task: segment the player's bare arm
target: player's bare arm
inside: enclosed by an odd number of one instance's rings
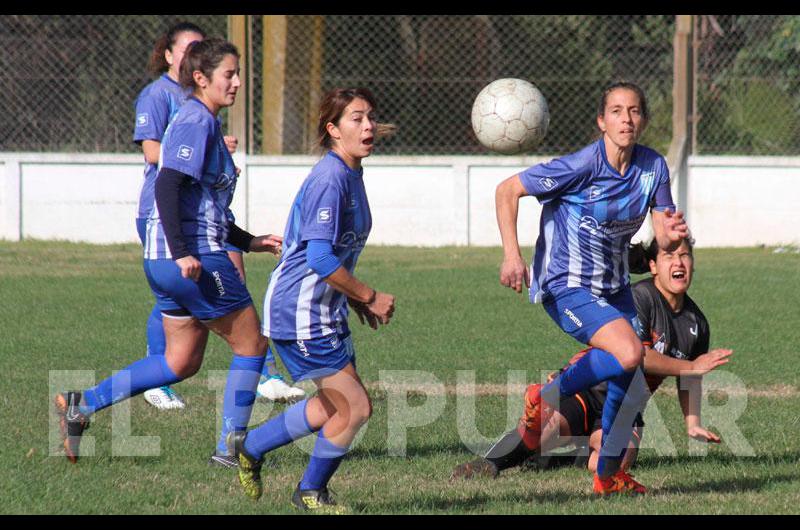
[[[528,195],[518,175],[514,175],[500,183],[496,190],[496,214],[504,251],[504,258],[500,272],[500,283],[520,293],[523,285],[530,288],[530,279],[527,265],[521,256],[517,233],[517,224],[519,204],[519,198]]]

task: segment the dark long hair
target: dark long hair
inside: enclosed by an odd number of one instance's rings
[[[650,261],[656,261],[658,256],[659,246],[656,239],[654,239],[647,244],[640,242],[629,247],[628,259],[629,271],[635,274],[644,274],[650,272]],[[690,236],[684,240],[688,246],[689,253],[693,255],[694,239]]]
[[[376,111],[376,101],[374,96],[369,89],[361,87],[355,87],[353,88],[336,88],[328,92],[324,97],[320,105],[319,119],[317,132],[318,136],[317,141],[318,146],[323,150],[329,150],[332,146],[332,139],[327,131],[327,123],[332,123],[337,126],[345,109],[354,99],[359,98],[365,100]]]
[[[148,62],[147,71],[154,75],[158,75],[169,70],[169,65],[166,60],[165,55],[165,51],[169,49],[171,51],[180,34],[184,32],[192,32],[200,34],[205,38],[207,34],[198,26],[189,22],[179,22],[169,28],[155,43]]]
[[[193,71],[199,71],[210,80],[213,72],[222,61],[226,55],[234,55],[238,59],[240,56],[236,46],[222,38],[211,38],[206,40],[193,42],[187,47],[182,63],[181,61],[179,80],[182,86],[194,88],[196,85],[193,76]]]

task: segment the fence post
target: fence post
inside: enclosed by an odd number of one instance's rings
[[[673,103],[673,135],[667,156],[667,160],[673,180],[677,175],[678,192],[677,203],[678,207],[686,211],[688,207],[688,172],[687,161],[690,151],[691,129],[693,125],[691,117],[693,113],[693,48],[692,44],[693,22],[693,15],[676,15],[675,32],[673,44],[674,54]]]
[[[250,60],[248,42],[248,15],[228,15],[228,40],[237,47],[240,52],[239,66],[240,70],[240,77],[245,85],[240,90],[233,106],[228,109],[228,129],[225,134],[234,135],[238,140],[238,147],[233,156],[234,163],[241,171],[238,181],[238,187],[241,191],[234,195],[234,201],[231,206],[235,213],[238,225],[244,229],[248,229],[248,222],[249,214],[247,208],[248,202],[247,198],[248,190],[246,157],[249,149],[248,116],[249,67]]]
[[[284,95],[284,89],[286,73],[287,15],[263,15],[262,74],[262,154],[283,154]]]

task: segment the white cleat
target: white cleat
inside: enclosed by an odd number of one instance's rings
[[[304,390],[297,387],[291,386],[285,382],[282,376],[275,375],[268,378],[262,376],[257,388],[257,395],[270,401],[292,403],[303,399],[306,395]]]
[[[144,392],[144,399],[153,406],[160,410],[177,409],[183,409],[185,404],[181,397],[168,386],[164,386],[158,388],[150,389]]]

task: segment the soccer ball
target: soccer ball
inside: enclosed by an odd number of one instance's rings
[[[541,143],[546,134],[550,120],[547,102],[541,92],[531,83],[522,79],[505,78],[493,81],[481,90],[473,104],[471,117],[473,129],[477,138],[483,146],[498,153],[510,155],[532,150]]]

